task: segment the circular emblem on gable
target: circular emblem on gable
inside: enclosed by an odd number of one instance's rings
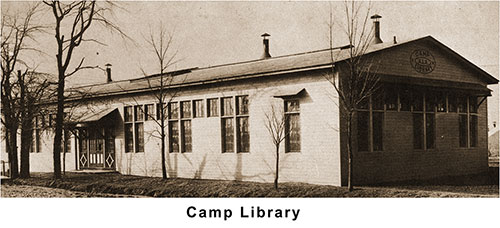
[[[411,55],[410,60],[412,67],[418,72],[423,74],[427,74],[431,72],[435,69],[436,63],[434,57],[431,53],[430,51],[423,49],[419,49],[414,51]]]

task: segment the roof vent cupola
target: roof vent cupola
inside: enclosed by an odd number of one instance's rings
[[[271,57],[269,50],[269,41],[268,37],[271,36],[267,33],[265,33],[260,36],[264,38],[263,39],[264,52],[262,56],[262,59],[266,59]]]
[[[375,15],[371,16],[371,20],[372,18],[374,21],[374,36],[372,42],[372,44],[376,44],[383,43],[383,42],[380,37],[380,24],[379,19],[383,17],[375,13]]]

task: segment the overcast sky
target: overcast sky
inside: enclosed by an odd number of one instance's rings
[[[116,34],[112,34],[98,26],[93,27],[86,37],[98,39],[108,45],[86,44],[76,51],[78,56],[86,56],[87,65],[102,65],[111,62],[114,80],[142,77],[141,68],[148,73],[156,73],[153,54],[145,45],[144,36],[148,36],[151,30],[156,31],[160,22],[175,35],[172,50],[177,50],[179,63],[170,69],[174,70],[189,67],[199,67],[257,59],[262,55],[262,41],[260,34],[270,33],[270,51],[273,56],[277,56],[328,48],[328,29],[326,24],[329,19],[330,6],[328,2],[120,2],[121,9],[115,9],[113,20],[134,42],[124,40]],[[391,42],[394,35],[400,41],[431,35],[475,64],[498,78],[499,46],[499,2],[462,2],[449,1],[445,2],[373,2],[372,13],[381,15],[381,40]],[[48,56],[39,56],[33,61],[39,64],[39,71],[54,73],[56,68],[55,60],[55,40],[52,34],[46,34],[39,38],[39,47],[46,52]],[[344,14],[342,10],[342,2],[336,2],[332,4],[336,21],[336,30],[335,45],[346,45],[342,25]],[[105,82],[105,77],[102,71],[90,70],[74,76],[71,83]],[[2,14],[7,10],[11,12],[23,9],[25,3],[12,3],[2,1]],[[54,21],[53,16],[48,13],[39,17],[42,22],[50,24]],[[498,86],[494,86],[496,98],[496,110],[498,110]]]

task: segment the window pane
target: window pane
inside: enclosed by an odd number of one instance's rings
[[[135,132],[136,148],[136,152],[144,152],[144,130],[143,123],[136,123],[135,126]]]
[[[413,113],[413,139],[414,149],[423,149],[423,114],[419,114],[415,113],[414,115]]]
[[[368,151],[369,149],[369,112],[358,112],[357,125],[357,133],[358,147],[358,151]]]
[[[359,109],[368,110],[369,108],[369,98],[364,98],[366,99],[361,100],[359,104]]]
[[[179,133],[178,122],[176,121],[170,121],[169,124],[169,142],[170,152],[179,152]]]
[[[386,109],[388,110],[397,111],[398,105],[398,97],[397,88],[392,86],[388,87],[387,87],[385,91],[385,99]]]
[[[124,125],[125,135],[125,152],[132,152],[133,150],[133,124],[126,124]]]
[[[148,120],[154,120],[155,117],[154,106],[153,104],[149,104],[144,106],[145,110],[145,118],[146,122]]]
[[[384,95],[380,89],[379,88],[372,96],[372,109],[375,110],[384,110]]]
[[[469,112],[472,113],[477,113],[477,97],[473,96],[472,96],[470,97],[469,98]]]
[[[286,152],[300,152],[300,115],[298,114],[287,114],[285,130],[287,134],[286,141],[286,148],[287,148]]]
[[[142,105],[139,105],[135,106],[135,120],[138,121],[143,121],[144,119],[144,111]]]
[[[182,114],[181,118],[191,118],[191,102],[189,101],[184,101],[182,102],[181,103]]]
[[[223,152],[234,152],[234,136],[233,119],[231,118],[223,118],[222,121],[223,130],[222,132],[223,148]]]
[[[169,118],[172,119],[178,119],[179,115],[178,103],[176,102],[171,102],[173,103],[169,103]]]
[[[237,125],[238,123],[238,129],[237,127],[238,133],[238,152],[249,152],[249,140],[250,136],[249,134],[248,117],[238,117],[237,120],[238,120]]]
[[[412,96],[412,105],[413,111],[423,111],[423,96],[421,92],[417,91],[413,91]]]
[[[226,98],[222,98],[223,108],[222,115],[225,116],[233,115],[233,99],[230,97]]]
[[[183,148],[183,152],[191,152],[192,150],[192,145],[191,126],[191,121],[189,120],[183,120],[182,122],[181,120],[182,128],[182,138]]]
[[[476,147],[477,145],[477,128],[478,120],[476,115],[470,115],[470,135],[470,147]]]
[[[285,102],[285,112],[296,112],[300,111],[300,105],[298,100],[288,100],[286,101]]]
[[[467,97],[465,96],[460,96],[458,99],[458,111],[461,113],[467,113]]]
[[[208,104],[207,102],[208,108],[207,106],[208,112],[208,117],[214,117],[218,116],[219,111],[218,110],[218,99],[216,98],[212,98],[214,99],[208,99]]]
[[[194,110],[193,117],[197,118],[195,117],[203,117],[204,115],[204,109],[203,100],[194,100],[193,102],[195,109],[194,108],[193,112]]]
[[[459,146],[462,147],[467,147],[467,133],[468,129],[467,120],[467,115],[459,115]]]
[[[70,132],[68,130],[64,130],[63,133],[63,137],[61,141],[61,152],[69,153],[71,150]]]
[[[434,114],[426,114],[426,148],[429,149],[434,149],[435,147],[435,118]]]
[[[444,93],[438,93],[437,100],[437,111],[440,112],[445,112],[447,111],[446,102],[446,94]]]
[[[434,93],[428,92],[430,93],[426,93],[425,98],[425,111],[428,112],[433,112],[435,111],[436,103],[436,93]]]
[[[451,112],[457,112],[457,98],[455,94],[449,94],[448,97],[448,111]]]
[[[373,151],[382,151],[383,149],[383,123],[384,113],[380,112],[373,112]]]
[[[133,120],[133,110],[132,106],[128,106],[124,108],[124,121],[127,122],[132,122]]]
[[[403,88],[399,90],[400,107],[400,111],[410,111],[411,103],[411,94],[409,89],[407,88]]]
[[[42,152],[41,149],[41,142],[40,135],[41,131],[40,129],[36,129],[35,131],[36,139],[36,152],[38,153]]]
[[[237,115],[243,115],[248,114],[248,96],[238,96],[237,99]]]

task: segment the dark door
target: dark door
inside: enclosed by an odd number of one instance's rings
[[[80,130],[80,143],[79,164],[79,168],[82,169],[88,168],[95,169],[115,169],[115,158],[114,137],[109,130],[105,130],[101,128],[86,128]]]
[[[90,132],[89,143],[89,168],[103,168],[104,166],[104,161],[103,157],[104,151],[104,138],[100,131],[98,130],[93,130]]]

